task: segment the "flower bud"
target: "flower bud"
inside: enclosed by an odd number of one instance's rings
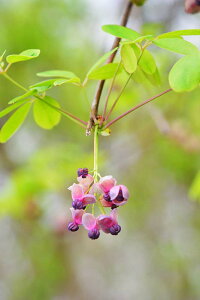
[[[79,168],[77,172],[78,177],[82,176],[80,177],[85,178],[86,178],[88,174],[88,168]]]
[[[78,230],[79,228],[80,227],[76,224],[72,222],[71,221],[68,225],[68,230],[74,232]]]
[[[118,234],[121,230],[121,226],[117,224],[115,224],[109,228],[111,234],[114,235],[118,235]]]
[[[82,209],[85,209],[85,207],[82,201],[78,200],[73,200],[72,203],[72,207],[75,209],[80,209],[78,210]]]
[[[88,232],[88,236],[89,238],[94,240],[99,238],[100,234],[100,231],[97,229],[95,228],[89,231]]]

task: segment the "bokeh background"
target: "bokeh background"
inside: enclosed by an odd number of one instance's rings
[[[113,126],[111,136],[100,138],[100,172],[102,176],[112,174],[119,182],[128,186],[131,194],[129,203],[120,209],[119,221],[122,226],[122,231],[118,237],[102,234],[100,239],[95,241],[88,240],[86,231],[81,230],[73,234],[66,230],[66,225],[70,218],[69,208],[71,201],[67,187],[75,181],[77,167],[86,167],[93,168],[92,137],[86,137],[84,131],[63,117],[59,126],[50,131],[41,129],[34,123],[31,115],[17,134],[6,144],[0,144],[0,300],[79,300],[92,299],[127,300],[131,299],[150,300],[200,300],[200,209],[198,200],[200,196],[200,88],[192,92],[180,94],[172,93],[130,115]],[[0,52],[7,50],[7,54],[17,53],[30,48],[41,48],[41,55],[37,60],[16,64],[8,73],[27,86],[38,81],[37,72],[52,69],[64,69],[72,71],[84,78],[84,75],[96,59],[111,47],[113,38],[101,31],[101,25],[119,22],[126,0],[103,0],[99,1],[87,0],[0,0]],[[187,15],[184,11],[184,3],[180,0],[149,0],[143,8],[134,8],[129,23],[134,29],[144,33],[158,33],[177,29],[200,28],[200,15]],[[141,84],[132,81],[118,104],[113,117],[153,95],[168,88],[167,73],[179,56],[172,53],[151,47],[152,52],[157,61],[162,76],[162,86],[154,87],[147,83]],[[91,102],[97,84],[94,80],[87,88],[87,96],[76,87],[66,85],[53,90],[48,93],[57,99],[65,109],[87,120],[89,113],[89,105],[87,99]],[[0,111],[6,106],[8,101],[22,92],[0,77]],[[113,97],[117,94],[123,82],[123,78],[118,78]],[[189,40],[200,46],[200,37],[190,37]],[[0,120],[1,126],[6,121],[6,117]]]

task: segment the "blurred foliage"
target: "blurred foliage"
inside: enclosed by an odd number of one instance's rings
[[[111,137],[100,137],[100,173],[104,175],[111,174],[128,187],[132,196],[127,207],[121,208],[119,217],[123,232],[116,238],[106,236],[94,243],[88,240],[81,230],[74,235],[68,234],[66,224],[69,219],[67,209],[70,205],[70,193],[65,189],[75,181],[77,167],[87,166],[92,170],[92,139],[85,136],[85,131],[64,118],[52,131],[46,131],[37,127],[30,116],[25,126],[6,145],[0,145],[0,212],[1,216],[0,237],[0,251],[4,254],[0,261],[0,298],[4,300],[77,299],[146,299],[198,300],[200,296],[200,288],[198,280],[200,275],[199,263],[200,239],[199,203],[190,201],[190,197],[194,199],[200,199],[200,156],[199,87],[194,92],[177,94],[171,93],[132,114],[112,127]],[[65,69],[80,74],[82,78],[98,57],[99,45],[94,45],[88,29],[89,17],[88,2],[81,0],[43,1],[33,0],[1,1],[0,22],[1,33],[0,38],[1,53],[7,48],[7,54],[18,53],[26,49],[41,48],[41,55],[37,60],[21,63],[9,71],[13,77],[29,86],[37,81],[36,73],[51,69]],[[168,88],[167,73],[179,56],[152,46],[151,51],[155,57],[161,74],[161,86],[144,85],[131,81],[116,107],[113,117],[142,101]],[[53,90],[49,94],[60,102],[63,107],[84,119],[88,119],[88,103],[83,94],[74,86],[64,86]],[[0,111],[6,106],[8,101],[22,93],[1,77],[0,88],[1,101]],[[148,19],[141,29],[144,34],[158,34],[169,28],[169,24],[150,23]],[[111,100],[114,100],[127,76],[125,73],[120,73]],[[96,86],[94,82],[88,89],[88,97],[91,102]]]

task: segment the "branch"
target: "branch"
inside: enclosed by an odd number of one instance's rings
[[[150,98],[143,102],[137,105],[131,109],[124,113],[119,116],[107,124],[104,128],[105,129],[109,127],[119,120],[127,115],[132,112],[146,104],[163,95],[173,90],[171,89],[169,89],[165,91],[151,98]]]
[[[99,81],[94,99],[91,106],[90,119],[87,126],[86,135],[90,135],[92,127],[97,118],[98,113],[98,109],[101,96],[104,87],[105,81],[106,80],[103,80]],[[133,3],[129,1],[126,8],[120,24],[122,26],[126,26],[127,23],[130,15],[132,6],[133,6]],[[114,42],[112,46],[111,50],[119,46],[120,40],[121,42],[121,38],[115,38]],[[116,51],[112,53],[112,54],[107,61],[107,65],[109,63],[112,63],[117,53],[117,49]]]

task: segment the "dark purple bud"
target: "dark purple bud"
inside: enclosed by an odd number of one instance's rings
[[[111,234],[114,235],[118,235],[118,234],[121,230],[121,226],[117,224],[114,224],[114,225],[109,228],[111,229],[109,229]]]
[[[200,0],[197,0],[195,1],[196,5],[200,6]]]
[[[114,209],[118,207],[117,205],[113,204],[112,203],[111,209]]]
[[[93,240],[98,239],[100,235],[100,231],[97,229],[93,229],[89,231],[88,232],[88,237]]]
[[[107,194],[104,194],[103,198],[108,202],[112,202],[111,201],[109,193],[105,193]]]
[[[82,201],[78,200],[73,200],[72,203],[72,207],[75,209],[85,209],[85,207]]]
[[[86,178],[88,174],[88,168],[79,168],[77,172],[78,177],[82,176],[80,177],[85,178]]]
[[[120,202],[124,201],[123,192],[122,194],[122,189],[120,188],[118,195],[116,198],[116,200]]]
[[[78,230],[79,228],[80,227],[76,224],[72,222],[71,221],[68,225],[68,230],[74,232]]]

